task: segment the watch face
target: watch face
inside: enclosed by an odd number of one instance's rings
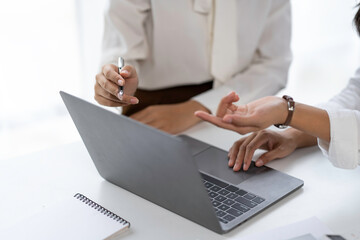
[[[274,126],[280,129],[284,129],[288,127],[287,125],[281,124],[274,124]]]

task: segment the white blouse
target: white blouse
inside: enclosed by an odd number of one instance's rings
[[[213,112],[216,111],[219,99],[234,89],[241,97],[241,104],[268,95],[273,95],[286,85],[288,70],[291,59],[290,43],[291,31],[291,12],[289,0],[262,0],[258,1],[236,0],[111,0],[105,14],[105,20],[102,59],[101,64],[114,63],[118,56],[122,56],[128,64],[134,65],[139,75],[139,88],[143,89],[152,90],[190,84],[199,84],[215,79],[215,88],[193,98]]]
[[[341,168],[345,168],[349,169],[356,168],[360,163],[360,95],[360,67],[356,72],[355,76],[351,78],[346,88],[324,105],[322,106],[328,113],[330,121],[330,130],[331,138],[330,143],[322,140],[318,138],[318,144],[323,153],[327,156],[334,166]]]

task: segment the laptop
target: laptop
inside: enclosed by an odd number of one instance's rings
[[[64,92],[60,92],[63,100],[96,167],[100,175],[106,180],[164,208],[220,234],[226,233],[296,190],[303,186],[303,181],[268,167],[260,167],[251,166],[247,172],[235,172],[227,166],[227,152],[209,144],[184,135],[178,136],[173,136],[122,115],[116,114],[107,110]]]

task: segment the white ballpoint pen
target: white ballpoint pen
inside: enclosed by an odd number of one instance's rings
[[[121,69],[124,67],[124,59],[121,57],[119,57],[118,60],[118,73],[120,74]],[[124,90],[123,86],[119,86],[119,93],[120,101],[124,93],[123,88]]]

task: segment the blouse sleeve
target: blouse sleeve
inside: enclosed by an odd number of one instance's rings
[[[360,147],[360,143],[359,139],[360,133],[360,112],[356,110],[352,110],[344,109],[340,110],[336,109],[330,109],[325,107],[328,113],[330,120],[330,129],[331,139],[330,143],[324,140],[318,139],[318,144],[324,155],[327,156],[331,163],[335,166],[340,168],[351,169],[356,168],[360,163],[360,157],[359,153]]]
[[[360,164],[360,107],[360,69],[358,69],[355,75],[355,77],[351,78],[346,88],[328,102],[320,107],[324,108],[327,112],[330,120],[330,127],[331,141],[329,142],[319,139],[318,140],[318,144],[325,156],[327,156],[334,166],[341,168],[345,168],[350,169],[355,167]]]

